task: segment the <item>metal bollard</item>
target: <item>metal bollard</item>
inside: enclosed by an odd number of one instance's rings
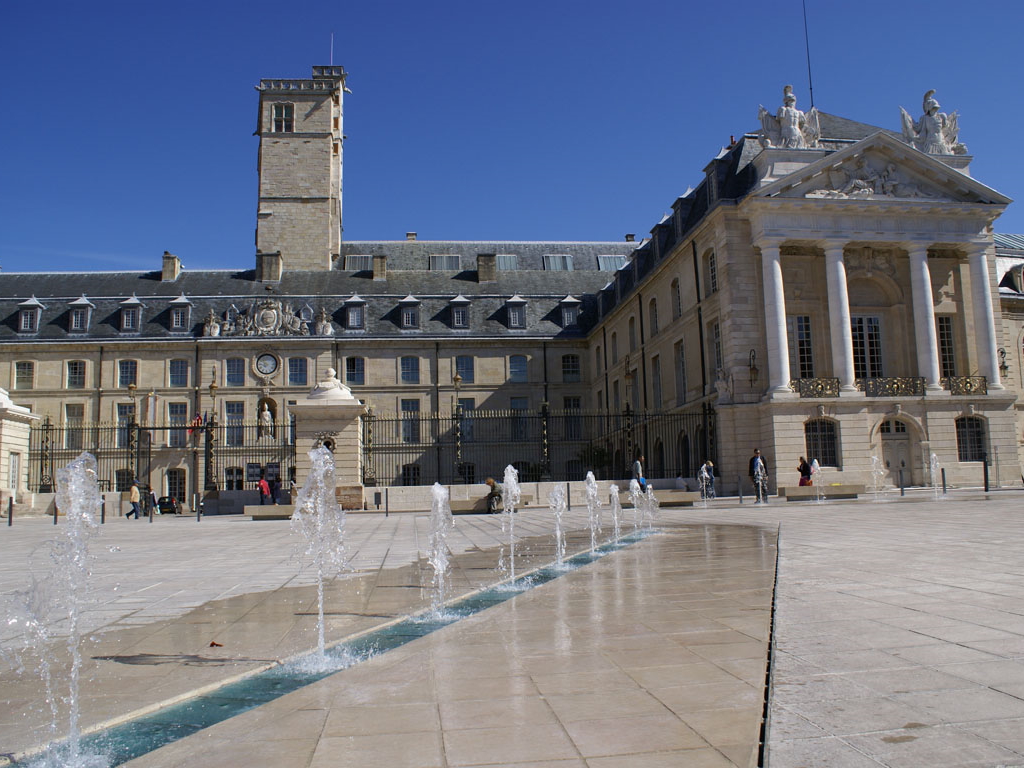
[[[101,495],[101,511],[100,520],[101,524],[105,524],[105,496]]]
[[[58,524],[58,509],[55,500],[54,503],[53,524],[56,525]]]
[[[203,505],[204,503],[201,499],[196,506],[196,521],[201,523],[201,518],[203,510]]]
[[[984,492],[988,493],[990,489],[990,485],[988,461],[987,453],[982,453],[982,457],[981,459],[983,466]]]
[[[9,497],[8,514],[8,519],[7,524],[9,527],[12,526],[13,520],[13,496]]]
[[[942,491],[944,497],[947,492],[946,477],[946,471],[944,467],[941,469],[942,487]]]
[[[155,511],[152,505],[150,505],[149,514],[149,522],[153,524],[154,516],[154,511]]]
[[[903,470],[901,467],[898,471],[898,477],[900,492],[901,497],[905,496],[904,475]]]
[[[737,479],[738,496],[739,504],[743,504],[742,483],[742,476],[738,474]]]

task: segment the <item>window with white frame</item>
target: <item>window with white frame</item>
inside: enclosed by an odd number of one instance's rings
[[[582,380],[581,365],[581,360],[579,355],[575,354],[562,355],[562,378],[564,383],[577,383]]]
[[[308,360],[304,357],[292,357],[288,359],[288,382],[289,386],[306,386],[308,383]]]
[[[187,307],[175,307],[171,309],[170,320],[170,326],[171,330],[181,331],[187,329],[188,323],[189,311]]]
[[[245,385],[245,360],[242,358],[232,358],[225,361],[225,385],[232,387],[240,387]]]
[[[18,332],[25,333],[33,333],[38,331],[39,319],[40,310],[33,308],[20,310],[19,325]]]
[[[170,387],[181,388],[188,387],[189,383],[189,363],[187,359],[171,359],[168,364],[168,384]]]
[[[401,318],[401,327],[404,329],[415,329],[419,327],[419,307],[412,305],[401,306],[400,314]]]
[[[141,311],[138,306],[131,306],[121,308],[121,332],[135,332],[139,330],[140,324],[140,317]]]
[[[523,383],[527,382],[527,357],[523,355],[513,355],[509,357],[509,381],[513,383]]]
[[[562,325],[566,328],[574,327],[578,324],[579,310],[579,305],[572,303],[562,304]]]
[[[525,318],[526,316],[525,305],[519,304],[512,304],[507,306],[508,322],[510,328],[524,328],[526,324]]]
[[[813,347],[811,329],[811,318],[805,314],[787,317],[790,360],[790,378],[795,379],[814,378]]]
[[[240,446],[244,444],[244,428],[245,406],[244,401],[228,401],[224,403],[226,427],[225,432],[225,444],[229,446]]]
[[[294,132],[294,105],[290,103],[278,103],[273,105],[272,110],[272,131],[276,133],[285,133]]]
[[[406,384],[420,384],[420,358],[413,356],[405,356],[400,359],[400,371],[401,383]]]
[[[69,389],[84,389],[86,381],[86,363],[82,360],[70,360],[66,362],[66,387]]]
[[[954,339],[953,328],[953,318],[948,315],[940,315],[936,317],[940,368],[940,377],[956,377],[956,372]]]
[[[856,316],[851,318],[855,378],[860,379],[884,377],[881,328],[879,317],[863,316]]]
[[[455,363],[456,373],[461,377],[462,383],[467,384],[475,383],[475,358],[470,355],[460,355],[455,357]]]
[[[84,332],[88,330],[89,312],[88,308],[77,307],[70,310],[69,326],[69,330],[74,333]]]
[[[138,385],[137,379],[138,365],[136,360],[120,360],[118,363],[118,388],[128,388],[131,384]]]
[[[186,445],[187,439],[188,424],[187,403],[181,402],[169,402],[167,405],[168,425],[173,428],[168,430],[168,436],[167,445],[170,447],[182,447]]]
[[[364,318],[364,309],[363,305],[355,304],[347,306],[346,317],[346,327],[350,329],[363,329],[365,321]]]
[[[715,251],[712,250],[708,256],[708,281],[709,295],[718,291],[718,280],[717,257]]]
[[[451,307],[452,319],[452,324],[454,328],[469,328],[469,308],[465,305],[456,305]]]

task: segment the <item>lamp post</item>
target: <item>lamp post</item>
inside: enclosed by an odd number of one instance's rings
[[[455,421],[454,427],[455,447],[455,468],[457,476],[461,477],[463,484],[467,481],[463,471],[462,448],[462,414],[461,401],[459,396],[462,378],[458,371],[453,376],[454,394],[453,412]]]
[[[131,408],[129,414],[129,419],[127,439],[128,459],[128,465],[130,476],[130,482],[138,481],[137,472],[138,427],[136,413],[137,386],[134,381],[128,384],[128,396],[131,403]]]
[[[629,356],[627,355],[625,359],[626,372],[624,376],[626,400],[625,408],[626,418],[626,456],[627,462],[632,462],[634,458],[633,414],[632,409],[632,404],[634,388],[634,376],[629,367]]]
[[[211,402],[211,417],[205,426],[204,467],[205,480],[203,488],[207,491],[217,490],[214,463],[214,450],[216,419],[216,395],[218,387],[216,383],[216,371],[215,366],[212,371],[212,377],[208,389]]]
[[[754,349],[750,349],[748,359],[749,380],[751,389],[753,388],[758,380],[759,370],[756,365],[756,352]]]

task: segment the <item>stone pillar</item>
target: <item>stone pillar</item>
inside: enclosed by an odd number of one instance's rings
[[[6,390],[0,388],[0,513],[6,514],[8,499],[13,497],[16,504],[26,503],[28,493],[30,430],[33,422],[37,421],[39,417],[27,408],[13,403]]]
[[[839,379],[841,392],[856,392],[853,356],[852,332],[847,281],[843,252],[843,243],[836,241],[827,241],[824,246],[826,262],[826,271],[831,345],[833,357],[833,375]]]
[[[998,364],[996,334],[991,287],[985,248],[984,244],[972,244],[968,251],[973,313],[978,357],[978,367],[981,374],[987,378],[988,389],[1005,389],[1000,380]]]
[[[910,265],[915,335],[917,350],[918,374],[925,378],[926,390],[933,392],[941,392],[939,361],[933,297],[930,273],[927,261],[927,243],[908,243],[907,247]]]
[[[792,393],[789,383],[790,375],[784,290],[779,243],[775,241],[765,241],[758,244],[762,255],[762,277],[764,297],[765,326],[769,369],[768,373],[770,393]]]

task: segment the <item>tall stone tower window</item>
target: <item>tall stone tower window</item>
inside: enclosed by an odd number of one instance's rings
[[[294,132],[294,105],[290,103],[279,103],[273,105],[273,132],[277,133]]]

